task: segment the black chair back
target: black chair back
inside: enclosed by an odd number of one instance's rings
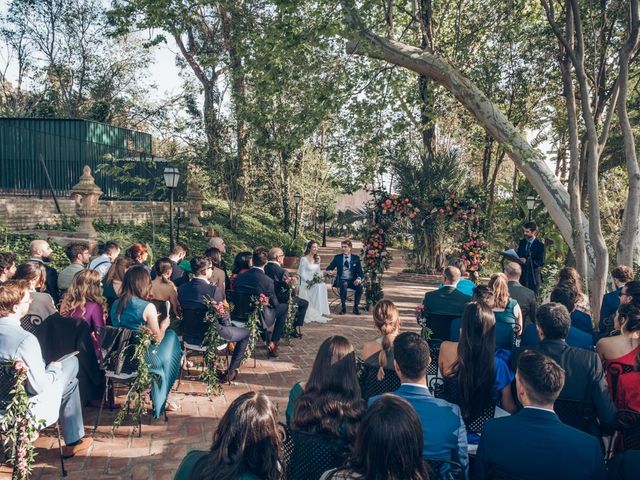
[[[362,397],[365,401],[374,396],[396,391],[401,385],[400,379],[394,369],[384,368],[384,377],[379,381],[377,377],[379,369],[379,366],[367,363],[363,363],[360,378],[360,382]]]
[[[607,373],[609,374],[611,382],[611,387],[612,399],[615,404],[617,397],[617,393],[618,381],[620,376],[634,371],[634,367],[630,365],[617,362],[612,362],[607,365]]]
[[[430,339],[428,342],[430,352],[431,362],[427,369],[427,376],[438,376],[438,367],[440,347],[443,340],[437,339]]]
[[[634,450],[640,450],[640,412],[627,409],[620,409],[617,414],[617,429],[621,432],[623,451]]]
[[[347,446],[341,445],[340,440],[328,435],[313,434],[292,430],[287,427],[284,445],[286,470],[286,480],[319,480],[325,471],[342,466],[348,455]]]
[[[519,334],[520,336],[521,329],[518,324],[512,324],[501,322],[496,322],[495,328],[496,338],[496,347],[511,350],[516,347]]]
[[[158,318],[158,322],[162,321],[168,317],[170,313],[170,308],[168,307],[168,303],[167,301],[155,300],[151,300],[151,302],[156,308],[159,315]]]
[[[37,336],[37,332],[44,321],[40,316],[33,314],[28,314],[22,318],[20,322],[23,329]]]
[[[12,392],[15,387],[16,380],[15,375],[13,368],[9,365],[0,365],[0,411],[3,412],[7,409],[8,405],[11,403],[13,395]]]
[[[200,308],[182,308],[182,315],[181,328],[183,337],[187,337],[203,339],[210,325],[205,319],[207,312],[207,308],[204,305]]]
[[[100,369],[111,371],[117,374],[128,374],[136,372],[138,368],[138,363],[134,355],[135,346],[139,343],[139,337],[136,331],[122,327],[118,328],[109,326],[105,326],[99,331],[100,347],[102,355]]]
[[[229,291],[228,296],[233,306],[231,313],[231,320],[246,323],[254,308],[252,302],[252,297],[257,296],[250,293],[242,293],[235,291]]]
[[[600,437],[601,433],[595,412],[591,403],[574,400],[558,398],[554,405],[554,410],[562,422],[589,434]]]
[[[459,463],[452,461],[425,458],[429,474],[429,480],[465,480],[464,470]]]
[[[496,408],[495,404],[491,404],[484,409],[480,414],[464,420],[467,431],[476,434],[481,434],[484,424],[489,420],[494,418]],[[459,405],[459,386],[457,377],[444,377],[442,398],[453,404]]]

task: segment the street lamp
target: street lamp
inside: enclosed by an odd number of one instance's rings
[[[526,206],[528,210],[528,220],[531,221],[532,217],[532,212],[536,206],[536,197],[532,195],[528,195],[526,199]]]
[[[183,212],[184,211],[182,207],[179,206],[175,208],[176,214],[176,243],[180,243],[180,231],[181,219]]]
[[[294,194],[295,214],[294,233],[293,238],[295,239],[297,238],[298,222],[298,213],[300,202],[301,204],[302,196],[298,193]]]
[[[327,246],[326,241],[326,226],[327,214],[327,210],[328,206],[326,201],[323,206],[324,210],[323,215],[323,230],[322,243],[322,247],[326,247]]]
[[[163,174],[166,187],[170,190],[170,250],[173,250],[174,245],[173,232],[173,210],[174,194],[174,190],[178,185],[180,177],[180,173],[178,169],[174,167],[165,167]]]

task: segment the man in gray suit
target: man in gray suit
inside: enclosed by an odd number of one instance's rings
[[[535,322],[535,318],[537,306],[536,294],[530,289],[524,286],[519,281],[522,273],[521,266],[517,263],[511,262],[504,265],[504,272],[508,279],[508,285],[509,295],[517,301],[523,313],[523,330],[529,324]]]
[[[27,281],[10,281],[0,285],[0,361],[22,360],[28,369],[26,390],[29,394],[33,412],[36,420],[44,420],[47,426],[52,425],[60,417],[66,446],[62,449],[65,459],[88,450],[94,441],[91,437],[84,437],[84,431],[81,400],[77,382],[78,362],[77,357],[70,357],[62,362],[53,362],[45,366],[41,349],[36,337],[21,327],[20,319],[26,315],[31,301]]]

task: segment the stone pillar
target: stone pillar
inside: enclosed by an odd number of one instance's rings
[[[103,193],[99,187],[95,183],[89,166],[85,166],[81,177],[78,183],[72,187],[71,192],[73,198],[75,202],[75,210],[79,220],[79,225],[77,232],[80,236],[88,238],[94,238],[98,236],[93,226],[93,222],[99,213],[98,200]]]
[[[187,198],[188,205],[187,207],[189,218],[189,224],[193,226],[201,226],[199,219],[202,213],[202,209],[204,197],[197,185],[189,185],[188,189]]]

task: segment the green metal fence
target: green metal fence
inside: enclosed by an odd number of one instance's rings
[[[85,164],[90,166],[96,182],[104,192],[103,198],[111,198],[137,200],[162,199],[166,196],[162,174],[166,162],[152,158],[152,138],[150,134],[81,119],[0,118],[0,193],[15,195],[38,196],[49,196],[52,190],[58,195],[66,196],[71,188],[78,180]],[[48,172],[51,182],[47,179],[43,162]]]

